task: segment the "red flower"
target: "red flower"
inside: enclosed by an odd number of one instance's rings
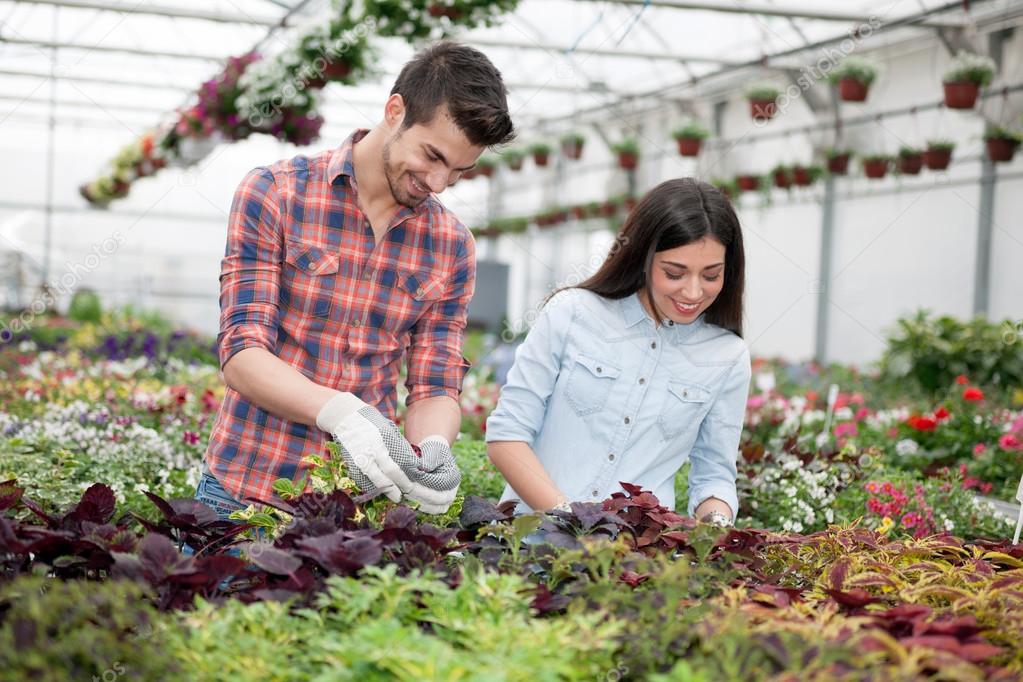
[[[934,413],[934,418],[939,421],[946,419],[951,415],[944,406],[940,406]]]
[[[971,401],[980,401],[984,399],[984,394],[980,389],[973,387],[969,387],[963,391],[962,396],[964,400]]]
[[[937,423],[935,419],[931,417],[917,416],[912,416],[907,420],[907,424],[912,428],[916,430],[925,432],[934,431],[937,425]]]
[[[965,375],[961,374],[956,377],[955,382],[960,385],[965,385],[968,383],[968,379]]]

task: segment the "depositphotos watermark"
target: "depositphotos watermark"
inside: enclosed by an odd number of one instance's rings
[[[271,96],[269,100],[260,105],[257,110],[248,116],[248,123],[253,128],[260,128],[280,114],[287,103],[293,100],[299,92],[305,90],[307,81],[323,77],[329,66],[339,60],[354,46],[377,28],[376,17],[368,16],[354,27],[343,32],[340,36],[317,51],[317,56],[308,63],[300,67],[293,77],[283,83],[280,90]]]
[[[605,257],[599,254],[593,254],[586,261],[573,264],[570,273],[553,287],[554,291],[578,286],[602,265],[628,244],[629,238],[619,232]],[[556,306],[561,299],[553,298],[545,305],[541,303],[526,310],[522,316],[513,322],[509,322],[507,326],[501,333],[501,339],[506,343],[513,342],[519,333],[532,327],[545,307]]]
[[[104,260],[115,253],[128,239],[119,231],[115,231],[111,236],[92,246],[92,250],[79,262],[68,260],[65,264],[65,272],[58,278],[53,279],[43,285],[43,289],[19,315],[6,321],[0,328],[0,343],[7,343],[17,334],[31,328],[37,318],[55,305],[59,297],[72,293],[86,275],[98,269]]]
[[[794,101],[818,82],[824,79],[840,62],[855,51],[861,41],[869,37],[883,25],[880,19],[873,15],[865,22],[848,29],[848,37],[842,40],[837,49],[825,46],[822,51],[823,55],[815,62],[799,69],[800,75],[776,98],[776,108],[779,113],[783,111]],[[765,126],[769,119],[756,119],[753,124],[758,127]]]

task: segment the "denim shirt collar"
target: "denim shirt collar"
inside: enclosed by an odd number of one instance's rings
[[[637,292],[620,300],[621,311],[627,327],[632,327],[646,321],[651,327],[655,323],[650,317],[639,298],[639,293]],[[663,334],[667,334],[667,338],[671,343],[676,344],[683,342],[705,324],[704,317],[706,313],[701,313],[691,324],[681,324],[675,323],[669,320],[658,327],[657,331]]]

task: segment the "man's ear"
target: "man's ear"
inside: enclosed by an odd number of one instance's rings
[[[403,98],[399,93],[391,94],[385,104],[385,121],[391,129],[396,130],[400,128],[404,120],[406,111]]]

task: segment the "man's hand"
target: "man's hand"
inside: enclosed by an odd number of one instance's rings
[[[443,438],[431,437],[423,441],[422,454],[416,452],[393,423],[388,420],[377,410],[350,393],[341,392],[334,396],[321,408],[316,420],[318,427],[329,433],[340,446],[341,453],[350,474],[358,486],[365,491],[379,490],[394,502],[400,501],[402,493],[419,502],[422,510],[429,513],[444,513],[454,499],[461,477],[447,443]]]

